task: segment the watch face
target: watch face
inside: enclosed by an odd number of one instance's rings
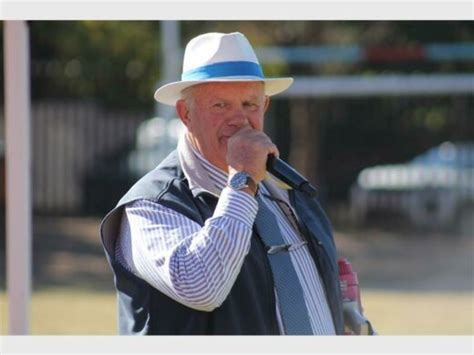
[[[238,190],[244,188],[248,186],[248,180],[249,176],[247,173],[243,172],[239,172],[232,176],[232,177],[229,183],[230,187],[231,187]]]

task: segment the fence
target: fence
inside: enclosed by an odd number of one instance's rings
[[[109,156],[133,144],[137,127],[144,120],[150,117],[150,113],[127,111],[107,111],[89,102],[73,101],[67,102],[45,101],[33,103],[32,108],[32,156],[33,204],[35,212],[42,214],[72,214],[93,212],[93,204],[87,203],[84,185],[89,174],[93,174],[96,167]]]

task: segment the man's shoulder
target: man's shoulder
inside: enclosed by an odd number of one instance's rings
[[[137,199],[141,199],[158,200],[160,195],[161,195],[173,185],[184,183],[185,177],[182,171],[176,150],[174,150],[156,167],[138,180],[128,191],[119,202],[118,205],[124,204]]]
[[[154,169],[149,172],[135,183],[125,195],[121,199],[118,203],[115,209],[119,209],[138,200],[147,200],[161,205],[174,210],[200,223],[202,219],[198,210],[195,199],[192,194],[186,177],[182,170],[177,152],[173,151]]]

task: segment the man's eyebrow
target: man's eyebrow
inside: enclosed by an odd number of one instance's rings
[[[245,99],[244,101],[258,101],[262,98],[258,95],[254,95],[250,96],[251,97]]]

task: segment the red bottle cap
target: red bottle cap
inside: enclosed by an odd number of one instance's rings
[[[353,272],[352,269],[352,267],[348,260],[345,258],[339,258],[338,261],[339,275],[343,275],[350,274]]]

